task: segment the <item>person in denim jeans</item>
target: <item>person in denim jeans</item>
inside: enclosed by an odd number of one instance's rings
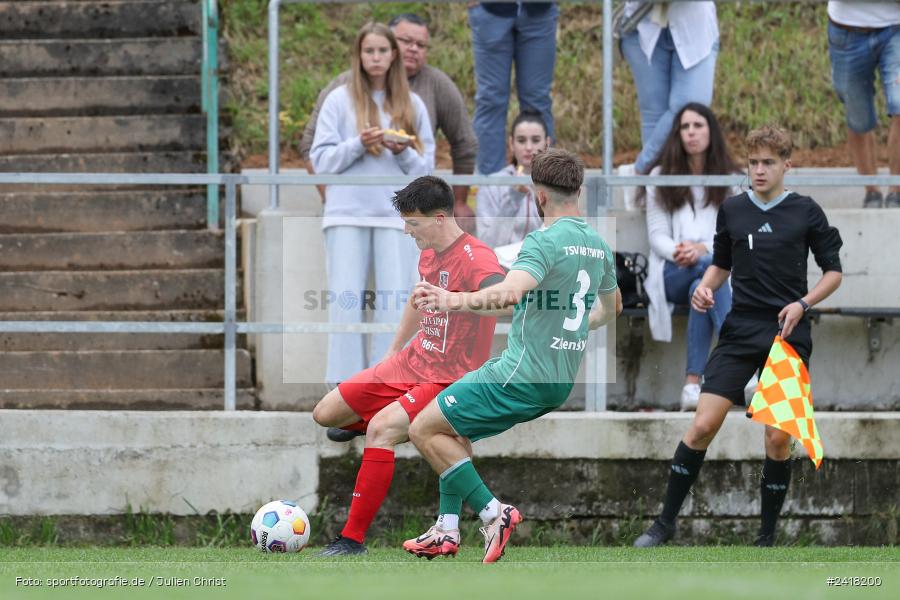
[[[879,72],[891,121],[888,140],[888,159],[891,174],[900,174],[900,1],[862,2],[828,1],[828,39],[832,68],[833,86],[845,108],[848,131],[848,146],[858,173],[865,175],[877,174],[875,129],[878,124],[874,101],[876,71]],[[900,208],[900,186],[893,186],[885,199],[877,186],[867,186],[863,204],[864,208]]]
[[[694,102],[710,106],[712,99],[716,60],[719,48],[719,34],[714,1],[656,4],[638,24],[636,29],[621,38],[621,50],[632,72],[636,86],[641,117],[641,138],[643,147],[635,162],[635,173],[647,174],[661,150],[672,127],[674,116],[686,103]],[[626,4],[625,17],[632,15],[642,3],[634,1]]]
[[[515,61],[517,93],[520,109],[531,108],[541,113],[547,126],[550,138],[554,136],[551,93],[555,61],[558,8],[555,3],[525,3],[478,2],[470,4],[467,17],[471,28],[477,90],[473,123],[478,142],[477,169],[480,174],[493,174],[506,167],[506,126],[509,103],[512,66]]]
[[[674,304],[687,304],[712,262],[712,248],[718,210],[728,195],[737,195],[737,190],[721,187],[648,187],[647,192],[647,227],[651,250],[646,288],[650,301],[648,316],[652,337],[658,341],[671,341],[671,311]],[[679,111],[661,152],[651,171],[651,175],[724,175],[739,172],[739,168],[728,152],[726,143],[714,114],[706,105],[691,103]],[[700,379],[704,373],[713,335],[718,333],[731,307],[731,289],[727,283],[715,291],[715,305],[704,313],[691,308],[688,319],[686,376],[681,398],[681,410],[696,409],[700,393]]]

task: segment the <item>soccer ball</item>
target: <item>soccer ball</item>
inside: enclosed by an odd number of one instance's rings
[[[263,552],[299,552],[308,544],[311,530],[309,520],[305,512],[294,503],[286,500],[276,500],[266,504],[257,511],[251,523],[251,538],[254,545]]]

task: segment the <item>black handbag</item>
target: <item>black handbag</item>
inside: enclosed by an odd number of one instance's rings
[[[623,308],[645,307],[649,306],[649,299],[646,293],[644,285],[647,273],[648,261],[646,256],[636,252],[615,252],[617,282],[622,296]]]

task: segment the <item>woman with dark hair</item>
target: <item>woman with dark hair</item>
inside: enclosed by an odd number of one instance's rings
[[[329,92],[319,113],[310,156],[315,172],[322,174],[420,176],[433,172],[435,144],[427,110],[421,98],[410,91],[397,41],[389,27],[379,23],[368,23],[361,28],[351,49],[351,71],[349,82]],[[412,239],[404,233],[404,222],[393,208],[392,201],[396,186],[386,185],[371,186],[329,185],[326,189],[323,221],[329,291],[339,300],[329,304],[329,321],[337,323],[362,322],[365,289],[370,267],[374,270],[376,289],[374,320],[380,323],[398,323],[408,290],[416,278],[417,249]],[[363,334],[329,334],[329,344],[326,383],[338,383],[384,358],[393,337],[389,334],[374,334],[371,351],[367,356]]]
[[[725,187],[648,187],[646,188],[647,226],[651,250],[646,288],[650,300],[649,319],[652,337],[658,341],[671,341],[671,311],[674,304],[690,304],[690,298],[712,260],[712,248],[718,210],[726,197],[738,192]],[[690,102],[678,112],[661,152],[652,166],[650,175],[725,175],[739,173],[740,169],[730,155],[716,117],[706,105]],[[713,334],[717,334],[731,306],[731,287],[725,284],[715,293],[715,306],[704,314],[690,308],[687,333],[687,358],[686,377],[681,397],[682,411],[696,408],[700,390],[699,383],[705,369]]]
[[[483,186],[478,189],[476,210],[477,224],[477,237],[492,248],[521,242],[527,234],[542,226],[542,218],[538,213],[532,188],[526,185],[509,186]],[[532,160],[540,152],[546,150],[550,143],[547,126],[540,112],[525,108],[513,122],[508,142],[509,151],[512,157],[511,163],[491,176],[531,175]]]

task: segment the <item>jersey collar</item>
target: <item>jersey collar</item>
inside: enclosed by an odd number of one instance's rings
[[[587,221],[582,217],[570,216],[563,216],[555,220],[550,226],[551,227],[557,223],[566,220],[570,220],[576,222],[574,223],[583,224]]]
[[[767,212],[779,204],[793,192],[786,190],[780,195],[767,203],[764,203],[757,198],[752,189],[747,192],[751,202],[764,212]]]
[[[459,236],[448,246],[443,250],[439,252],[435,250],[435,254],[438,256],[442,256],[449,252],[452,249],[460,245],[463,241],[467,239],[469,235],[467,232],[463,231],[463,233]]]

